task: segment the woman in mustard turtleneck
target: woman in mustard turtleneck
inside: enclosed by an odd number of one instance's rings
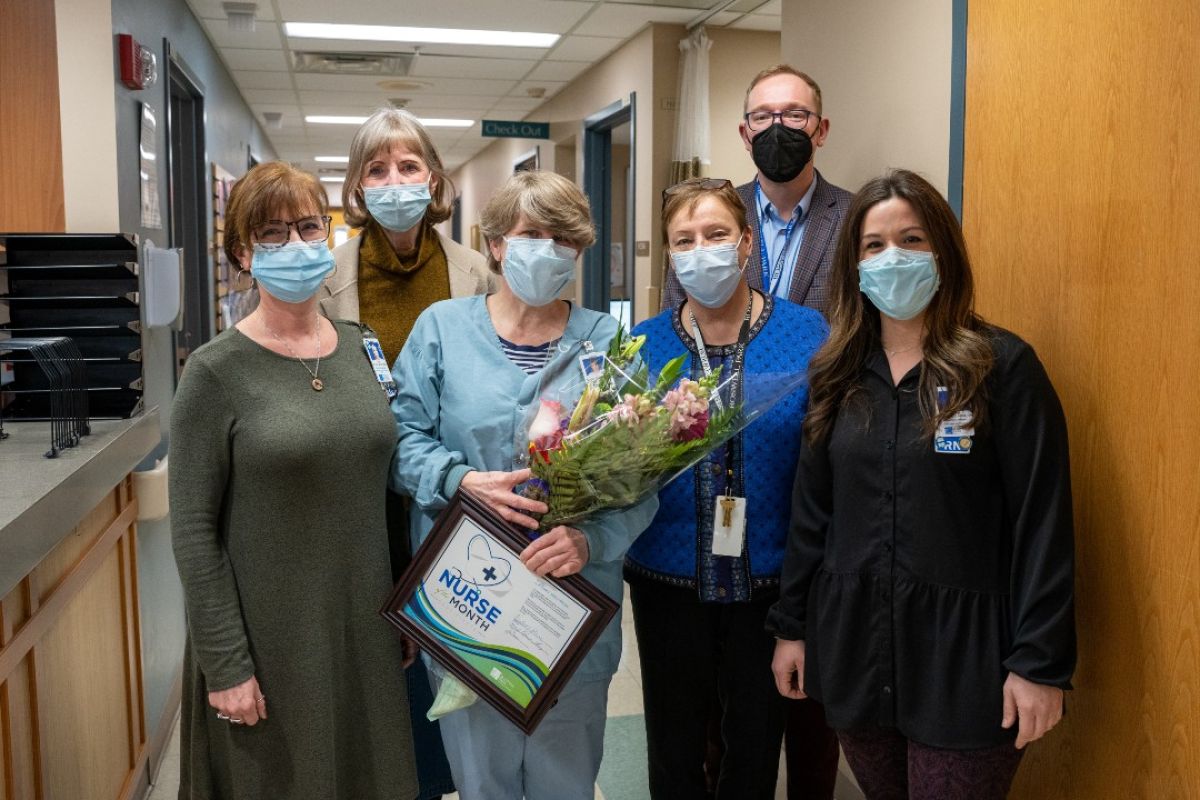
[[[321,309],[328,318],[361,321],[376,331],[389,364],[395,360],[419,313],[438,300],[486,293],[492,285],[484,256],[451,240],[432,227],[449,218],[456,193],[430,137],[418,119],[407,111],[388,108],[376,111],[358,130],[351,144],[347,174],[343,187],[343,208],[347,224],[362,228],[361,234],[334,249],[337,268],[318,293]]]
[[[484,256],[442,235],[433,226],[449,218],[456,193],[430,137],[418,119],[407,111],[389,108],[376,111],[359,129],[352,140],[342,198],[346,223],[363,229],[361,234],[334,249],[336,268],[318,292],[319,306],[327,318],[363,322],[375,330],[389,365],[395,361],[419,314],[438,300],[488,293],[494,281]],[[427,800],[455,791],[437,724],[425,720],[432,697],[424,667],[419,660],[407,672],[421,800]],[[410,559],[405,499],[389,491],[387,517],[393,576],[397,578]]]

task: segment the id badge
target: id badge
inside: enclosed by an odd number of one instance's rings
[[[579,364],[583,379],[589,384],[595,384],[599,382],[603,374],[606,363],[606,357],[605,353],[599,352],[589,352],[579,357]]]
[[[384,390],[389,400],[393,399],[398,394],[398,389],[393,379],[382,350],[379,340],[375,337],[366,336],[363,340],[363,344],[373,369],[376,378]]]
[[[742,555],[744,538],[746,498],[721,495],[715,501],[712,551],[714,555],[738,557]]]
[[[945,454],[968,454],[972,448],[974,435],[973,416],[969,410],[962,410],[940,425],[934,441],[935,452]]]

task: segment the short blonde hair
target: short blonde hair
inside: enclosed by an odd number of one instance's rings
[[[294,218],[315,213],[323,216],[327,211],[327,196],[316,177],[285,162],[271,161],[256,165],[235,183],[230,192],[224,220],[224,250],[232,264],[238,264],[239,250],[251,248],[253,229],[273,218],[274,214],[285,213]]]
[[[372,218],[365,206],[362,183],[363,171],[367,163],[379,153],[400,144],[422,158],[431,172],[431,177],[436,176],[436,188],[431,187],[433,198],[423,218],[433,225],[451,218],[455,196],[455,188],[428,133],[417,117],[403,109],[379,108],[358,129],[351,144],[347,172],[342,191],[343,210],[346,222],[353,227],[363,227]]]
[[[819,117],[823,115],[821,89],[815,80],[807,74],[788,64],[779,64],[758,73],[751,81],[745,94],[743,113],[750,111],[748,105],[750,94],[757,85],[768,78],[778,75],[789,75],[799,78],[811,88],[814,94],[817,108],[813,109]]]
[[[523,171],[513,174],[491,198],[481,213],[479,222],[481,233],[489,244],[505,236],[516,224],[521,214],[535,226],[547,229],[582,251],[595,242],[595,230],[591,219],[589,202],[575,183],[557,173],[545,171]],[[500,265],[488,250],[488,263],[493,272],[500,273]]]

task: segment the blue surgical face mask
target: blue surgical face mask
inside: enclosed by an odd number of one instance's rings
[[[280,247],[267,248],[260,244],[255,245],[251,264],[252,274],[262,289],[277,299],[290,303],[302,303],[312,298],[323,281],[335,268],[334,256],[324,241],[314,243],[300,242],[290,242]]]
[[[577,251],[573,248],[558,244],[551,239],[536,239],[521,237],[506,238],[506,251],[502,266],[504,276],[509,287],[518,299],[531,306],[543,306],[555,300],[574,276]]]
[[[428,182],[416,184],[395,184],[363,189],[365,202],[370,215],[383,227],[392,231],[401,232],[410,230],[422,219],[432,199]]]
[[[916,251],[892,247],[872,257],[859,262],[860,290],[866,295],[882,314],[897,320],[913,319],[927,308],[941,283],[932,252]]]
[[[742,268],[739,264],[738,243],[731,243],[697,248],[687,251],[671,252],[671,258],[675,273],[684,291],[699,304],[707,308],[717,308],[723,306],[733,295],[742,277]]]

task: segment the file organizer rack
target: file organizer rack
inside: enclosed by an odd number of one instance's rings
[[[37,339],[69,337],[76,347],[83,376],[90,419],[125,419],[143,410],[142,324],[140,311],[139,250],[136,236],[121,234],[0,234],[0,338]],[[25,358],[13,361],[13,381],[2,388],[6,403],[0,413],[7,422],[19,420],[54,420],[53,381],[27,353]]]

